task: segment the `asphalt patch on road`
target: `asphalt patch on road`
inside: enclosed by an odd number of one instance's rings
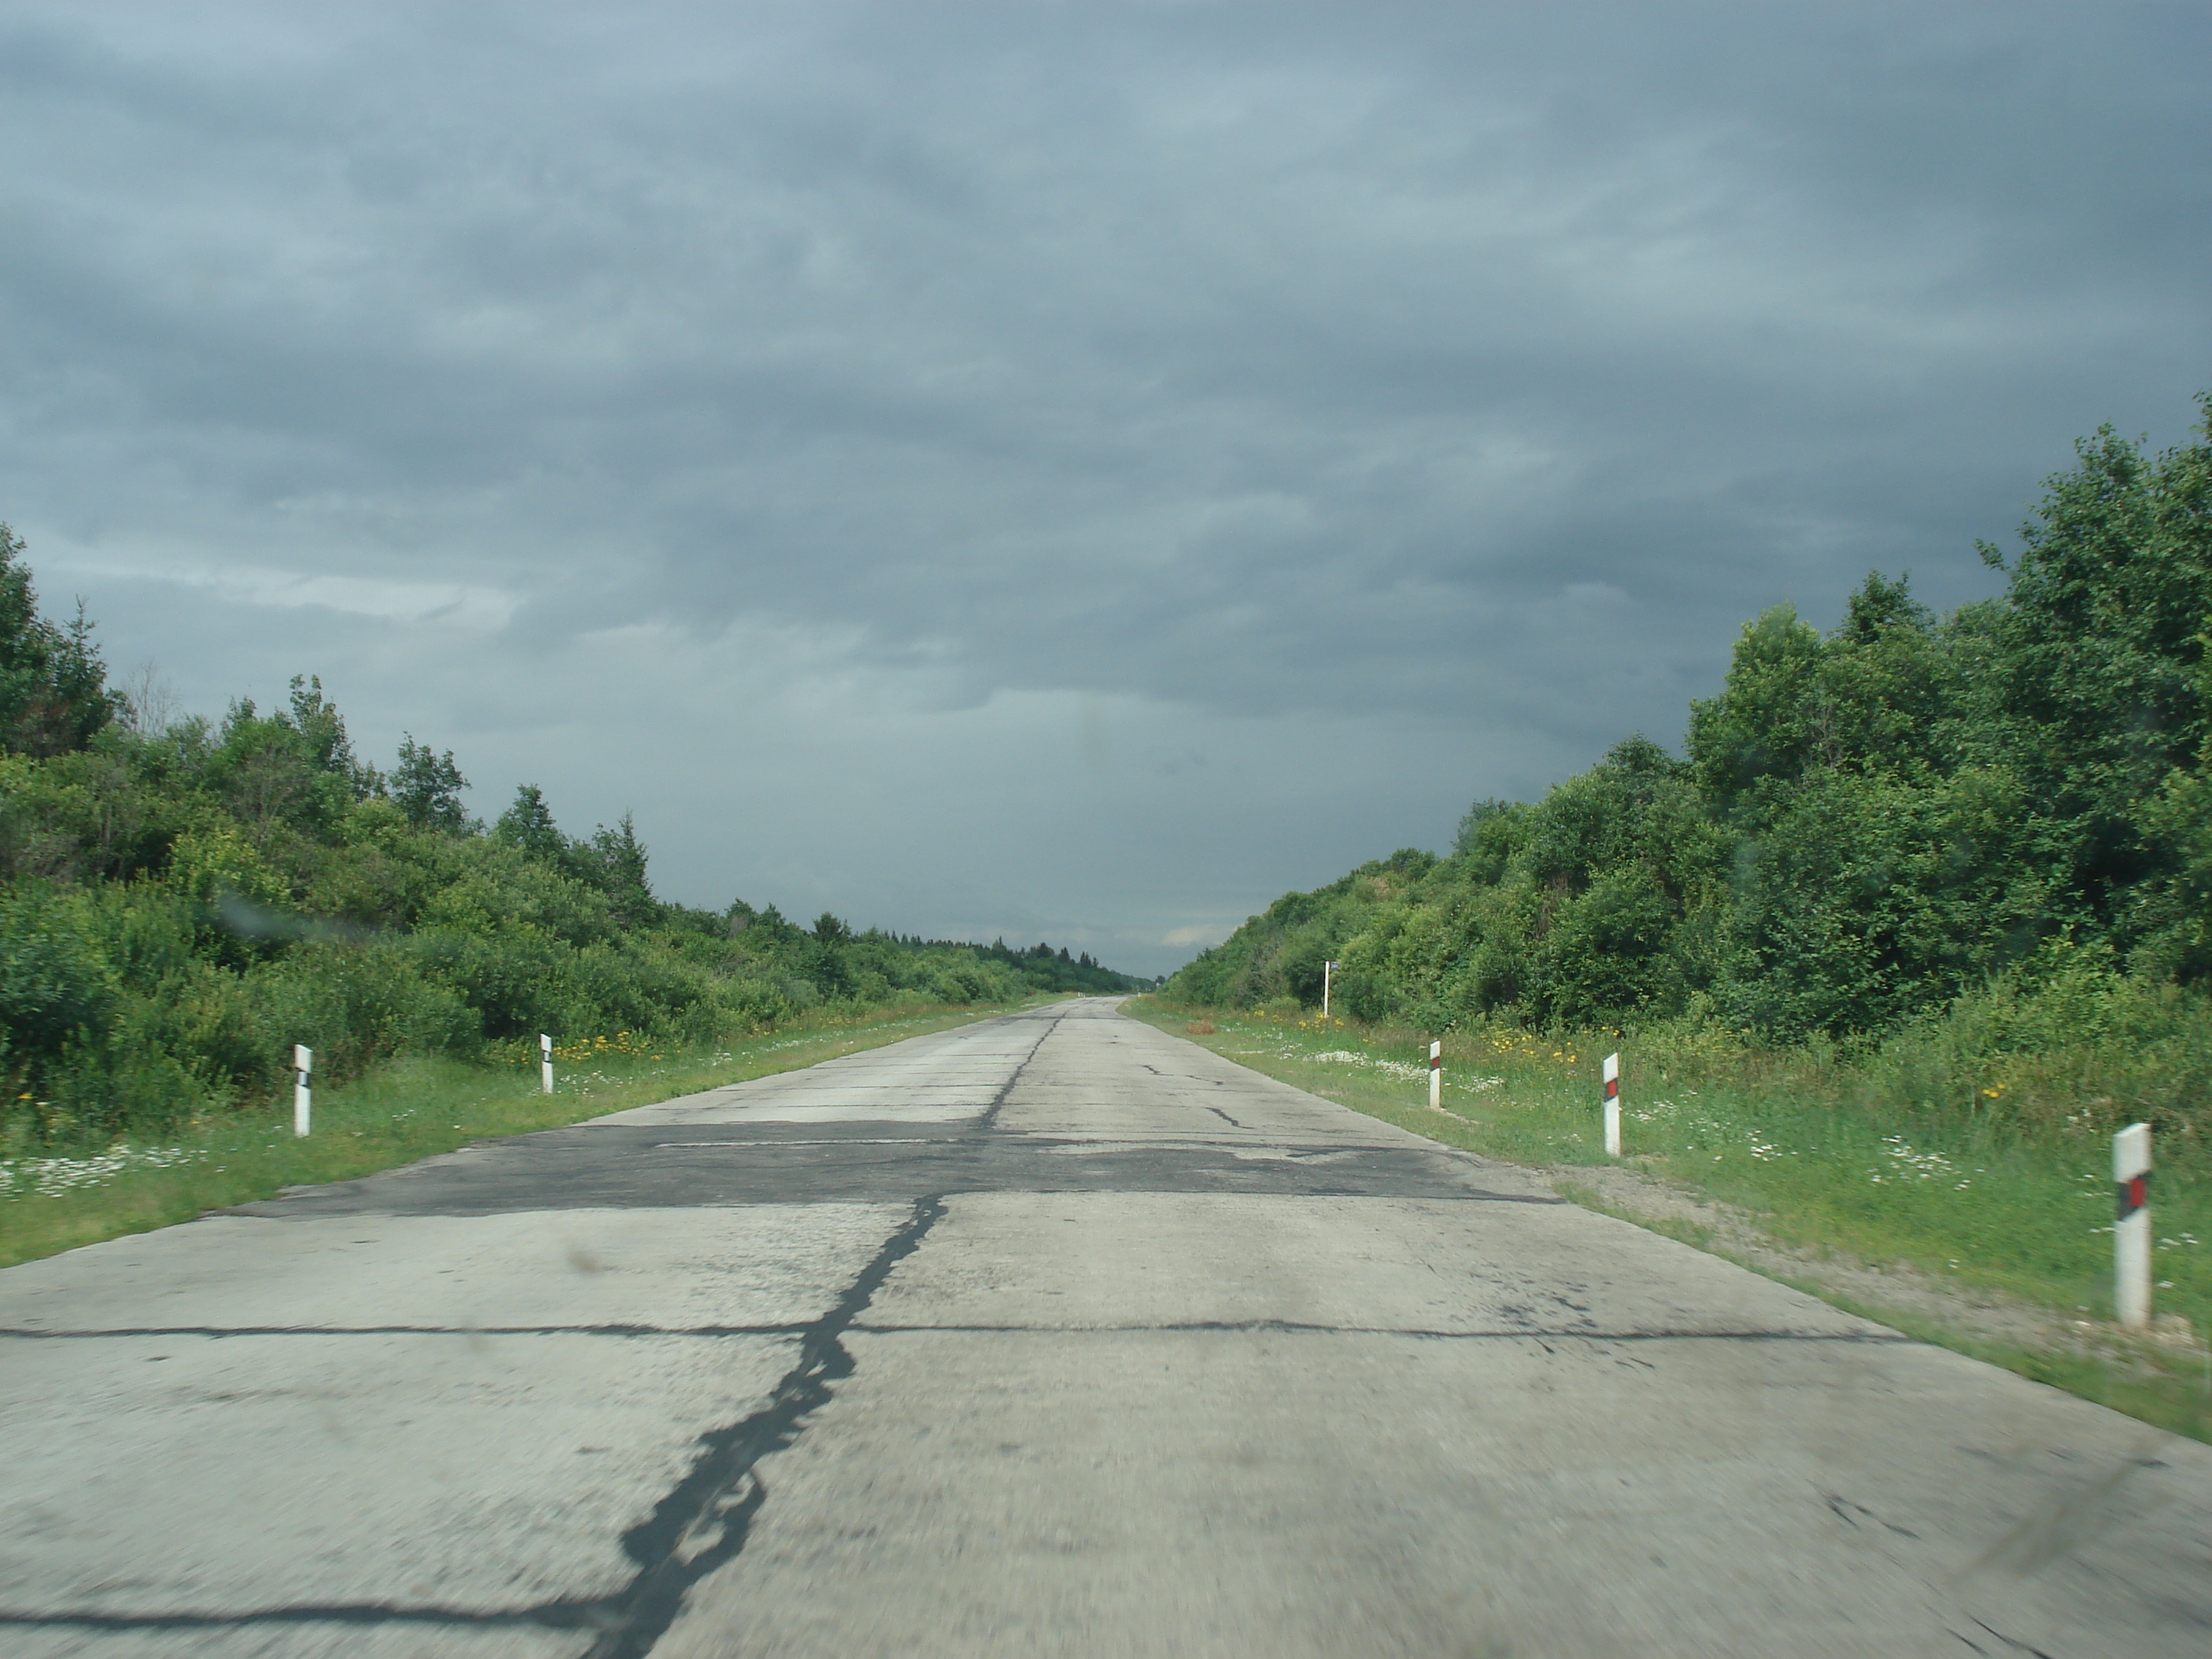
[[[922,1195],[1000,1192],[1109,1192],[1416,1199],[1553,1205],[1561,1200],[1486,1189],[1479,1162],[1444,1149],[1336,1142],[1260,1145],[1192,1141],[1130,1142],[1001,1133],[896,1121],[851,1121],[838,1124],[580,1126],[491,1142],[357,1181],[311,1188],[223,1212],[284,1219],[362,1214],[472,1216],[557,1209],[727,1207],[763,1205],[911,1202]]]

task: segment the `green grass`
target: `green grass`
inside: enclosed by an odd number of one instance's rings
[[[1914,1119],[1871,1108],[1847,1076],[1813,1070],[1789,1057],[1734,1056],[1723,1065],[1676,1049],[1640,1053],[1632,1036],[1558,1042],[1510,1030],[1459,1033],[1445,1039],[1445,1114],[1428,1109],[1425,1037],[1305,1016],[1175,1009],[1147,997],[1127,1004],[1128,1012],[1271,1076],[1435,1139],[1505,1161],[1535,1166],[1604,1165],[1599,1076],[1603,1053],[1617,1044],[1622,1054],[1625,1164],[1746,1212],[1778,1245],[1884,1267],[1905,1263],[1954,1285],[1996,1291],[2067,1320],[2109,1321],[2112,1316],[2110,1143],[2103,1134],[2032,1133],[1992,1118]],[[2118,1338],[2112,1359],[2007,1349],[1893,1310],[1861,1310],[1891,1324],[2197,1437],[2212,1439],[2203,1356]],[[2183,1316],[2200,1335],[2212,1324],[2212,1174],[2201,1156],[2162,1158],[2154,1191],[2157,1313]],[[1211,1035],[1188,1030],[1194,1018],[1215,1026]],[[1844,1299],[1810,1283],[1802,1286],[1839,1304]],[[1704,1249],[1711,1241],[1662,1226]]]
[[[290,1098],[265,1109],[234,1114],[159,1141],[21,1153],[0,1162],[0,1266],[12,1265],[102,1240],[186,1221],[205,1212],[268,1198],[287,1187],[346,1181],[490,1138],[549,1128],[749,1079],[801,1068],[836,1056],[989,1018],[1005,1009],[970,1007],[818,1021],[697,1051],[650,1045],[607,1050],[559,1065],[555,1094],[542,1093],[534,1054],[527,1066],[491,1068],[440,1058],[396,1060],[344,1085],[315,1091],[313,1134],[303,1139],[292,1135]]]

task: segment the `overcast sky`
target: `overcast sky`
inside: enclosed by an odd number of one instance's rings
[[[2177,442],[2212,369],[2212,8],[2178,5],[1528,4],[32,5],[0,3],[0,499],[53,611],[83,595],[118,672],[153,660],[187,708],[281,699],[291,674],[319,674],[367,755],[386,763],[403,732],[456,752],[486,818],[531,781],[575,833],[632,809],[663,895],[719,908],[735,896],[908,932],[1071,944],[1133,971],[1169,969],[1274,897],[1406,844],[1442,848],[1472,798],[1534,796],[1634,729],[1675,744],[1747,617],[1784,600],[1826,625],[1866,569],[1902,570],[1941,608],[1991,591],[1972,538],[2009,539],[2040,484],[2100,422]]]

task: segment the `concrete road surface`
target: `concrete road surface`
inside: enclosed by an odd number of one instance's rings
[[[0,1273],[0,1651],[16,1659],[267,1656],[2126,1656],[2212,1655],[2212,1450],[1898,1335],[1674,1243],[1561,1202],[1537,1183],[1266,1079],[1089,1000],[1011,1017],[90,1249]]]

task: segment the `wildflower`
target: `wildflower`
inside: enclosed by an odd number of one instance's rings
[[[87,1158],[32,1158],[0,1160],[0,1194],[12,1200],[27,1194],[19,1189],[27,1186],[28,1195],[58,1198],[76,1190],[97,1186],[135,1169],[165,1168],[205,1159],[207,1152],[180,1147],[133,1148],[118,1146],[106,1153]]]

